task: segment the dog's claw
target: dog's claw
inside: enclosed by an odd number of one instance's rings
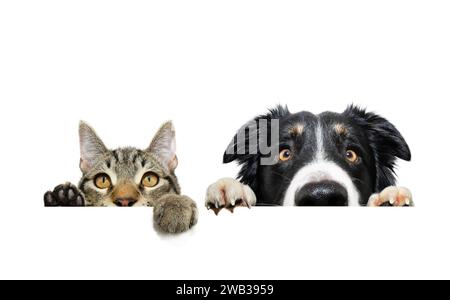
[[[208,188],[207,192],[205,205],[208,209],[212,208],[217,215],[222,208],[225,208],[231,212],[234,212],[235,207],[246,207],[250,208],[251,206],[256,204],[256,197],[254,193],[249,186],[245,185],[234,179],[228,178],[224,178],[213,184]]]
[[[402,187],[391,186],[386,188],[378,194],[374,194],[370,197],[367,205],[370,206],[410,206],[414,206],[411,193],[407,188]]]

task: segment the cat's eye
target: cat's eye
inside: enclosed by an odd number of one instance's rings
[[[355,151],[351,150],[347,150],[345,156],[346,156],[346,160],[351,163],[355,163],[359,160],[359,156],[357,155]]]
[[[95,176],[94,181],[95,186],[100,189],[106,189],[110,188],[112,184],[111,181],[110,177],[106,174],[104,173],[102,173]]]
[[[281,161],[285,161],[289,160],[292,156],[292,153],[290,149],[284,149],[280,151],[279,158]]]
[[[150,187],[155,187],[159,182],[159,176],[152,172],[147,172],[143,177],[141,181],[141,184],[145,187],[152,188]]]

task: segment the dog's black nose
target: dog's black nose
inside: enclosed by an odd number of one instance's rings
[[[296,206],[348,206],[348,194],[345,188],[340,184],[336,182],[332,181],[322,181],[320,182],[310,183],[303,186],[296,194],[295,198],[295,202]]]

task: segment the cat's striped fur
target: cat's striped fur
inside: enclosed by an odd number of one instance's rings
[[[175,133],[172,123],[168,122],[162,125],[148,148],[144,150],[128,147],[111,150],[107,149],[102,141],[91,127],[82,121],[79,128],[80,140],[80,168],[82,172],[82,177],[77,188],[69,183],[57,186],[54,190],[46,193],[44,197],[45,206],[155,206],[154,221],[163,231],[172,232],[181,232],[187,230],[197,222],[197,209],[194,201],[185,196],[181,196],[177,177],[174,172],[178,162],[175,153]],[[147,185],[143,183],[149,173],[152,177],[153,185]],[[99,176],[103,178],[103,185],[98,185]]]

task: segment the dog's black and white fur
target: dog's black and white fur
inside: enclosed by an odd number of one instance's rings
[[[412,197],[408,189],[395,187],[396,181],[394,169],[397,158],[409,161],[412,157],[408,145],[398,130],[389,121],[378,115],[352,105],[342,113],[325,112],[317,115],[308,112],[290,113],[287,107],[278,106],[265,115],[259,116],[254,120],[265,119],[270,124],[271,120],[279,119],[279,159],[274,165],[264,165],[260,163],[261,153],[224,154],[224,163],[236,161],[240,164],[239,181],[229,178],[223,178],[208,188],[206,206],[218,213],[222,207],[232,209],[236,206],[267,205],[290,206],[412,206]]]

